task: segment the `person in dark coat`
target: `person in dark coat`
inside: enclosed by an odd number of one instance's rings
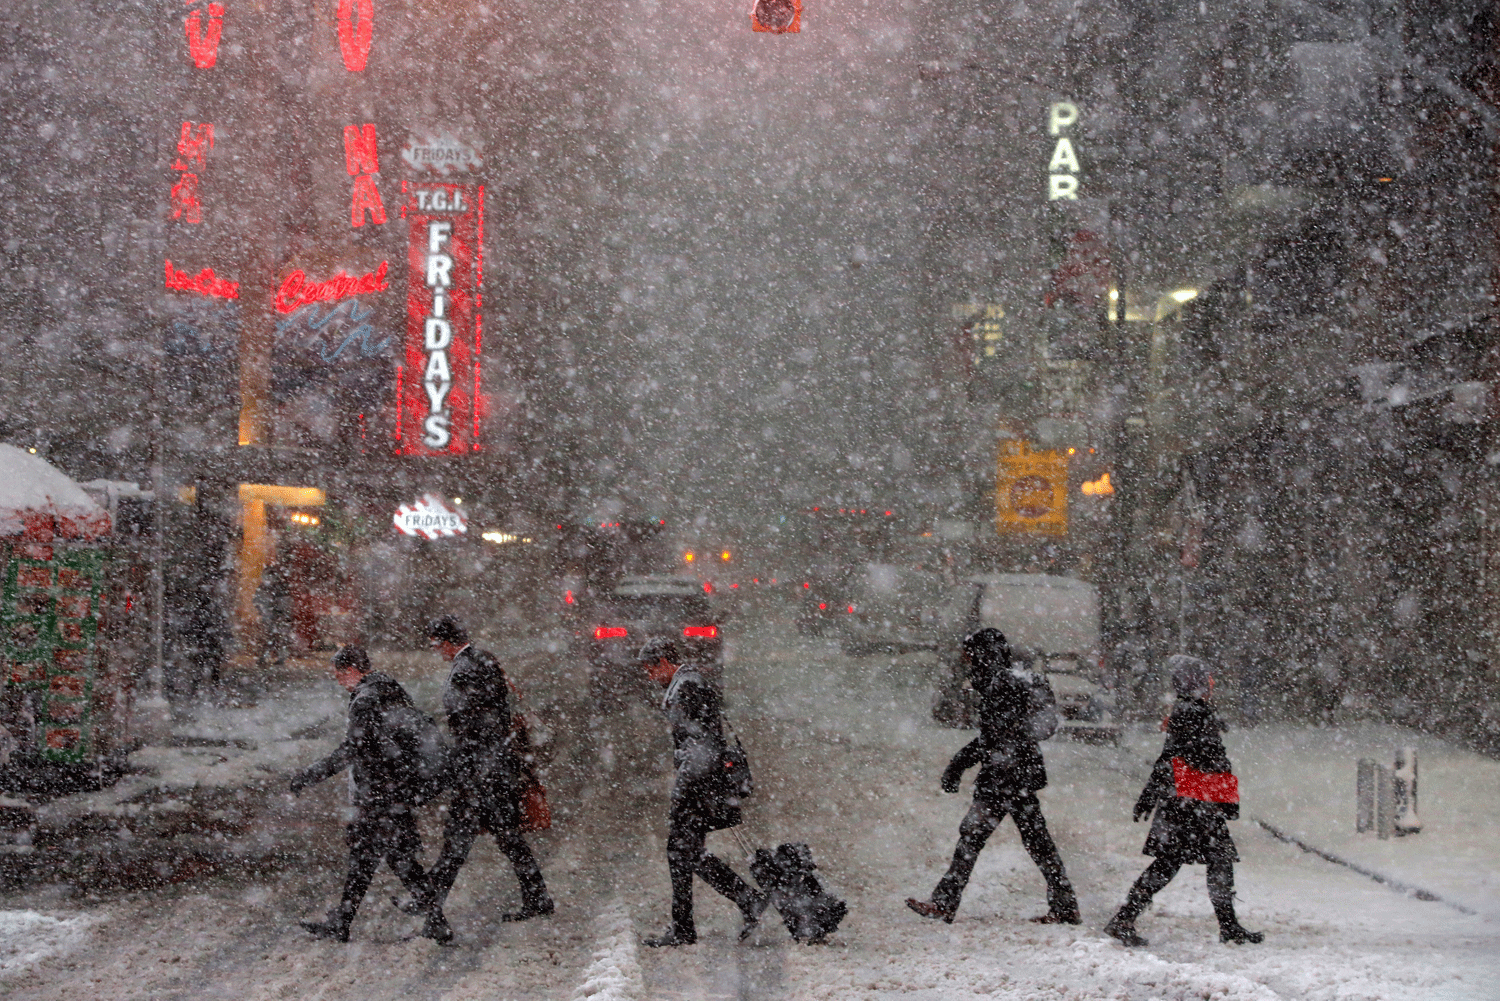
[[[1211,705],[1212,679],[1208,666],[1198,658],[1176,653],[1166,663],[1177,699],[1166,725],[1167,733],[1164,748],[1132,813],[1137,822],[1156,812],[1142,853],[1155,858],[1131,888],[1122,907],[1105,927],[1106,932],[1130,947],[1148,944],[1136,931],[1134,921],[1185,864],[1206,864],[1209,896],[1219,924],[1221,940],[1227,943],[1260,943],[1264,933],[1248,931],[1239,924],[1234,909],[1234,864],[1239,858],[1225,820],[1239,818],[1237,785],[1220,734],[1224,728]]]
[[[693,909],[693,878],[695,874],[739,907],[744,921],[740,936],[743,941],[753,931],[770,898],[749,886],[728,864],[706,851],[706,837],[709,831],[738,826],[742,819],[739,803],[724,777],[725,743],[720,695],[694,667],[682,664],[679,646],[671,640],[654,640],[642,648],[638,659],[650,678],[666,690],[662,705],[671,726],[674,748],[674,783],[672,788],[667,851],[672,893],[672,927],[666,934],[644,940],[652,948],[696,943]]]
[[[323,922],[301,921],[300,925],[315,936],[347,942],[351,924],[382,857],[410,892],[418,912],[427,915],[421,935],[446,943],[453,937],[420,863],[421,842],[412,810],[423,786],[417,754],[400,723],[403,717],[419,711],[402,685],[386,674],[372,671],[366,652],[357,646],[341,647],[331,661],[335,680],[351,694],[346,738],[331,754],[297,773],[289,783],[294,794],[349,767],[352,771],[351,796],[356,815],[345,831],[351,858],[340,904]]]
[[[524,773],[513,743],[513,729],[507,677],[493,654],[472,646],[463,627],[450,615],[431,620],[426,630],[431,643],[452,663],[442,699],[452,743],[452,793],[441,855],[431,874],[436,903],[442,905],[481,830],[489,831],[513,866],[521,891],[521,910],[501,914],[502,921],[520,921],[554,913],[555,907],[536,859],[520,830]]]
[[[958,793],[964,771],[979,764],[972,806],[960,826],[959,839],[949,868],[927,902],[908,897],[907,906],[922,916],[952,921],[978,856],[990,836],[1007,815],[1013,817],[1022,842],[1046,881],[1049,910],[1034,922],[1076,924],[1081,921],[1075,895],[1034,793],[1048,784],[1038,741],[1051,735],[1057,727],[1055,704],[1048,687],[1036,685],[1012,669],[1010,647],[1001,631],[987,627],[965,637],[962,649],[978,699],[980,735],[958,752],[942,774],[941,787],[947,793]]]

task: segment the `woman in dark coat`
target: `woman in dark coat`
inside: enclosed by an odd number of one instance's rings
[[[1156,811],[1143,853],[1156,858],[1131,887],[1125,903],[1104,930],[1128,946],[1143,946],[1147,942],[1136,931],[1133,923],[1184,864],[1206,864],[1209,896],[1219,923],[1221,940],[1227,943],[1260,943],[1264,935],[1244,929],[1235,917],[1233,863],[1239,859],[1225,820],[1238,818],[1238,787],[1220,735],[1223,726],[1210,703],[1212,679],[1207,665],[1198,658],[1177,654],[1166,661],[1177,698],[1167,725],[1166,744],[1133,811],[1136,822]]]

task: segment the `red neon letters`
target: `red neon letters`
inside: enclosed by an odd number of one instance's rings
[[[171,168],[183,173],[171,190],[172,217],[194,225],[201,222],[201,202],[198,190],[199,176],[191,171],[194,166],[202,168],[206,161],[205,146],[211,151],[214,144],[214,126],[210,123],[197,123],[183,120],[177,146],[178,158]]]
[[[349,125],[344,128],[344,138],[347,173],[355,178],[351,198],[351,226],[357,228],[364,224],[366,211],[370,212],[371,220],[376,224],[384,224],[387,218],[379,192],[371,175],[378,174],[377,135],[374,124],[367,123],[362,126]]]
[[[304,305],[315,302],[336,301],[348,296],[387,290],[386,278],[389,262],[383,262],[376,270],[357,278],[350,276],[342,270],[325,282],[307,282],[305,273],[300,270],[292,272],[282,285],[275,298],[275,308],[282,313],[290,313]]]
[[[339,0],[337,15],[339,23],[339,40],[342,57],[347,69],[352,72],[364,71],[371,46],[373,26],[373,0]]]
[[[194,11],[187,15],[184,22],[190,56],[198,69],[209,69],[215,66],[221,37],[224,8],[221,4],[210,2],[208,6],[208,26],[206,32],[202,29],[202,16],[200,11]]]
[[[235,299],[239,298],[239,286],[237,282],[230,282],[217,277],[211,268],[205,268],[196,275],[192,275],[184,271],[176,271],[171,261],[167,260],[165,264],[165,287],[170,290],[192,291],[205,296]]]

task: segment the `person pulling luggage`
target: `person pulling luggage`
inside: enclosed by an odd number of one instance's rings
[[[942,775],[941,786],[946,793],[958,793],[963,772],[979,764],[972,805],[960,826],[959,839],[949,868],[927,901],[908,898],[905,904],[919,915],[951,923],[978,856],[992,833],[1007,815],[1013,817],[1022,842],[1047,883],[1048,913],[1031,920],[1040,923],[1080,924],[1077,900],[1035,794],[1048,783],[1038,741],[1051,735],[1057,728],[1055,701],[1048,686],[1037,690],[1032,681],[1012,671],[1010,647],[1001,631],[987,627],[966,636],[961,647],[978,699],[980,734],[954,756]]]
[[[441,854],[431,873],[435,902],[442,906],[481,829],[489,831],[512,864],[522,895],[521,910],[501,914],[501,921],[520,921],[554,913],[555,907],[536,859],[520,830],[524,773],[511,737],[514,731],[507,679],[495,656],[470,644],[466,630],[450,615],[431,620],[426,629],[431,643],[452,664],[442,698],[453,747],[453,791]]]
[[[297,773],[289,782],[293,795],[347,768],[352,768],[351,796],[356,818],[345,828],[350,860],[341,901],[323,922],[301,921],[300,926],[316,937],[348,942],[351,923],[382,857],[412,895],[416,912],[426,916],[420,935],[446,944],[453,936],[420,862],[421,843],[412,810],[433,791],[433,776],[428,775],[423,754],[439,736],[435,723],[417,708],[404,688],[390,676],[373,670],[364,649],[347,645],[337,651],[331,661],[336,682],[351,694],[346,738],[332,753]]]
[[[1136,931],[1134,921],[1185,864],[1206,864],[1209,895],[1224,943],[1262,943],[1264,934],[1243,929],[1235,915],[1233,863],[1240,859],[1225,820],[1238,818],[1238,787],[1220,735],[1224,728],[1210,702],[1213,682],[1207,663],[1196,657],[1174,653],[1166,663],[1177,699],[1166,725],[1165,745],[1135,806],[1132,818],[1138,822],[1156,812],[1142,853],[1155,859],[1129,890],[1127,900],[1103,930],[1129,947],[1148,944]]]
[[[637,657],[650,678],[665,689],[663,708],[671,726],[674,748],[674,783],[672,788],[667,851],[672,893],[672,927],[667,933],[644,940],[648,947],[666,947],[692,944],[697,941],[693,912],[693,878],[695,874],[737,905],[743,918],[741,941],[754,930],[770,896],[751,887],[725,862],[706,851],[707,832],[738,826],[742,819],[736,792],[725,779],[726,744],[723,732],[721,696],[694,667],[683,664],[679,646],[669,638],[647,642]]]

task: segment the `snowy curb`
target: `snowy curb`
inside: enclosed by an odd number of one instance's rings
[[[51,956],[71,952],[81,945],[87,929],[100,919],[87,915],[60,919],[47,916],[34,911],[0,911],[0,978],[12,976]]]
[[[617,899],[595,919],[600,939],[582,985],[573,993],[573,1001],[631,1001],[644,995],[644,987],[637,957],[634,927],[624,902]]]
[[[1432,892],[1401,881],[1362,866],[1325,850],[1309,844],[1295,835],[1286,832],[1259,817],[1251,817],[1250,819],[1278,840],[1295,846],[1326,861],[1348,868],[1352,871],[1421,901],[1442,903],[1465,915],[1476,915],[1476,911]]]

